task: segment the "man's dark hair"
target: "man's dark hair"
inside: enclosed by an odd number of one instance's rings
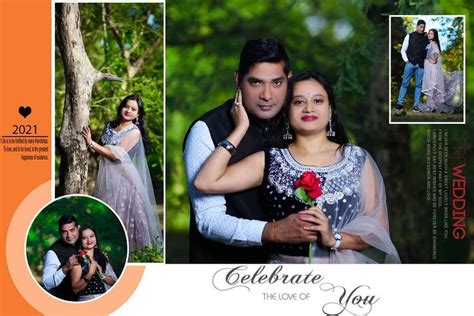
[[[68,214],[63,214],[58,221],[58,230],[61,235],[61,229],[63,225],[68,224],[74,222],[76,227],[77,225],[78,227],[78,223],[74,215]]]
[[[246,43],[242,49],[240,59],[238,70],[238,81],[240,82],[244,76],[255,63],[265,62],[276,63],[283,61],[284,63],[284,72],[288,75],[290,68],[290,60],[282,44],[276,40],[272,39],[257,39],[255,40],[251,40]]]
[[[421,19],[417,21],[417,26],[421,24],[425,25],[426,27],[426,22],[423,20]]]

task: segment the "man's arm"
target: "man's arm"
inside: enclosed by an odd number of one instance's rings
[[[56,254],[52,250],[48,250],[44,257],[44,267],[42,277],[42,282],[44,286],[47,290],[51,290],[51,289],[56,287],[62,282],[66,275],[60,267],[60,262]]]
[[[407,34],[404,39],[401,50],[402,59],[406,62],[404,63],[408,63],[409,60],[408,59],[406,51],[407,51],[409,44],[409,35]]]
[[[257,246],[262,244],[262,237],[264,228],[267,222],[256,220],[251,220],[234,217],[226,214],[226,202],[223,195],[214,195],[201,193],[195,189],[193,183],[198,172],[206,160],[211,154],[215,148],[207,125],[201,121],[197,121],[191,129],[185,144],[183,158],[184,158],[188,190],[192,205],[194,209],[196,223],[199,231],[204,237],[227,244],[235,246]]]

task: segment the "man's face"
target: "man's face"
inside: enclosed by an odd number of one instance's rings
[[[245,75],[241,78],[240,87],[242,92],[243,104],[247,111],[256,117],[262,119],[270,119],[276,116],[281,109],[285,100],[288,84],[288,79],[284,69],[284,61],[276,63],[264,62],[254,64]]]
[[[65,224],[61,226],[61,239],[66,243],[72,245],[74,245],[77,240],[79,236],[79,228],[77,224],[73,222],[71,223]]]
[[[417,26],[416,31],[419,33],[423,33],[425,29],[425,24],[420,24],[418,25]]]

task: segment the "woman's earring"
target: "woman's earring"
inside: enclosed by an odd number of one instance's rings
[[[138,117],[137,116],[134,120],[134,124],[136,125],[139,125]]]
[[[285,134],[283,135],[283,139],[286,140],[292,140],[293,138],[292,134],[289,131],[289,123],[287,122],[285,122]]]
[[[334,130],[333,132],[332,125],[332,114],[329,119],[329,129],[326,134],[329,137],[334,137],[336,134]]]

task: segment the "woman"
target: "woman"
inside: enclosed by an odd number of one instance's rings
[[[71,279],[73,292],[78,295],[78,300],[83,301],[93,299],[105,293],[109,287],[116,283],[117,277],[112,267],[105,256],[100,249],[96,232],[92,227],[84,225],[80,228],[78,241],[80,252],[80,265],[75,265],[71,271]]]
[[[289,118],[280,130],[280,139],[289,140],[286,148],[270,148],[249,156],[237,163],[227,166],[231,155],[229,150],[219,146],[207,160],[194,182],[197,189],[209,193],[231,193],[262,185],[263,193],[273,222],[294,213],[299,213],[301,219],[307,222],[305,229],[314,232],[317,242],[308,256],[309,244],[283,244],[278,242],[279,238],[273,229],[272,254],[268,260],[272,263],[300,263],[309,262],[307,257],[313,257],[311,262],[324,263],[400,262],[398,254],[390,239],[383,181],[375,163],[367,152],[359,147],[347,144],[348,139],[336,108],[332,89],[326,79],[320,73],[304,72],[293,77],[289,89],[289,98],[284,109],[284,117]],[[235,104],[231,110],[236,127],[226,140],[237,147],[249,127],[248,117],[241,103],[241,94],[237,92]],[[302,183],[305,171],[312,172],[318,177],[313,183],[322,194],[312,195],[317,206],[313,207],[295,195],[295,182]]]
[[[159,220],[155,213],[156,205],[153,189],[145,154],[145,147],[147,140],[144,124],[145,113],[141,98],[137,95],[129,95],[121,101],[117,109],[117,118],[106,125],[100,140],[101,144],[92,141],[91,133],[89,127],[84,127],[82,133],[90,150],[100,154],[99,165],[94,195],[101,199],[113,208],[123,221],[128,235],[130,251],[147,247],[162,248],[162,238]]]
[[[427,102],[419,107],[419,110],[423,112],[435,112],[452,113],[460,103],[462,99],[460,96],[460,83],[462,79],[462,72],[459,71],[451,73],[444,74],[442,69],[441,46],[439,40],[438,31],[435,29],[430,29],[427,35],[429,42],[426,48],[427,52],[426,58],[424,61],[424,70],[422,87],[422,91],[426,96]]]
[[[439,41],[437,29],[430,29],[427,35],[429,42],[426,48],[427,52],[426,58],[424,61],[424,70],[422,88],[422,92],[427,96],[427,102],[418,109],[423,112],[439,112],[440,106],[445,102],[444,97],[445,93],[444,80],[441,62],[441,47]]]

